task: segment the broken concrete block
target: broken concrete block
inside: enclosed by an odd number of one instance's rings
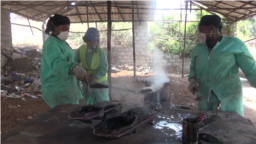
[[[1,69],[7,62],[7,58],[3,55],[1,53]]]
[[[41,52],[36,49],[33,49],[25,51],[25,55],[29,57],[30,58],[34,59],[37,58],[41,58],[42,55]]]
[[[8,86],[1,85],[1,90],[5,90],[9,92],[7,93],[15,92],[17,90],[15,88]]]
[[[17,58],[22,58],[22,55],[20,54],[13,53],[12,55],[12,59],[15,60]]]
[[[28,58],[26,57],[22,57],[24,58],[16,58],[13,63],[13,69],[14,71],[18,71],[25,72],[32,71],[33,69],[32,61]]]
[[[13,109],[17,109],[19,107],[12,105],[8,105],[8,108]]]
[[[5,85],[10,84],[12,84],[13,83],[12,76],[10,75],[6,77],[2,77],[1,80]]]

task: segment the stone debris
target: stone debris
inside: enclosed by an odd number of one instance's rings
[[[35,98],[42,97],[41,84],[40,77],[41,57],[42,55],[40,50],[34,49],[27,50],[23,50],[16,48],[4,46],[2,46],[1,49],[1,97],[5,99],[8,98],[20,98],[25,101],[25,95],[26,97]],[[13,108],[15,107],[11,106],[9,106]]]
[[[13,109],[17,109],[19,107],[12,105],[8,105],[8,108]]]

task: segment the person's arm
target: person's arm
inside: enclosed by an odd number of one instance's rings
[[[101,49],[100,52],[99,56],[100,58],[100,63],[99,68],[96,73],[93,74],[93,78],[94,77],[98,79],[101,78],[106,75],[106,74],[108,70],[108,61],[105,53],[103,49]]]
[[[58,42],[51,42],[44,48],[46,48],[43,55],[46,60],[47,63],[51,68],[53,72],[57,77],[63,78],[67,78],[70,76],[68,75],[73,75],[73,71],[72,73],[73,68],[78,64],[76,62],[72,62],[68,61],[61,51],[57,43]]]
[[[189,80],[192,78],[196,79],[196,68],[195,70],[196,64],[196,58],[194,54],[195,52],[195,47],[192,53],[191,58],[190,71],[188,79]]]
[[[235,54],[236,61],[239,66],[245,74],[250,83],[251,86],[256,87],[256,62],[255,60],[249,51],[246,45],[244,44],[246,43],[242,43],[241,47],[240,45],[241,51],[242,52]]]
[[[75,55],[75,60],[77,63],[81,63],[80,54],[80,47],[76,50]]]

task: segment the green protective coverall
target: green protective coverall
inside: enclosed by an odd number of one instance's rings
[[[85,104],[90,105],[92,105],[98,102],[103,101],[110,101],[109,96],[109,88],[91,88],[84,82],[82,82],[82,88]],[[91,77],[92,77],[96,79],[100,79],[105,76],[108,70],[108,63],[104,50],[100,47],[98,47],[99,53],[99,66],[97,70],[94,74],[88,76]],[[86,62],[88,67],[90,67],[92,62],[93,57],[93,53],[88,53],[90,52],[86,51],[85,56]],[[81,47],[75,51],[75,58],[76,62],[81,63],[81,59],[80,52]],[[105,85],[109,85],[108,80],[106,80],[102,82],[101,83]]]
[[[75,62],[74,52],[65,41],[62,41],[50,35],[44,43],[43,46],[41,62],[41,74],[42,92],[44,101],[51,107],[61,104],[79,104],[79,100],[83,98],[81,89],[79,85],[79,81],[76,78],[72,71],[73,68],[79,63]]]
[[[223,101],[220,110],[221,111],[229,111],[236,112],[242,116],[244,116],[243,107],[243,102],[242,85],[238,73],[240,67],[245,74],[250,83],[251,87],[256,87],[256,64],[254,59],[246,46],[244,42],[237,38],[233,37],[223,36],[223,39],[215,45],[208,58],[209,51],[206,44],[198,44],[194,49],[192,53],[189,78],[195,77],[197,82],[199,86],[198,96],[205,98],[198,102],[198,106],[199,110],[216,110],[216,107],[219,101]]]

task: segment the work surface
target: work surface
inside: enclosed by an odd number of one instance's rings
[[[212,112],[205,112],[192,110],[170,109],[165,109],[157,113],[154,119],[154,124],[152,125],[146,124],[136,129],[136,133],[114,140],[107,139],[93,135],[91,127],[101,122],[95,119],[92,124],[88,124],[78,121],[68,119],[68,114],[78,108],[76,105],[60,105],[37,117],[6,133],[2,134],[2,144],[86,144],[84,143],[93,144],[103,143],[106,144],[126,144],[130,143],[134,144],[141,143],[149,144],[177,143],[181,143],[182,124],[181,122],[182,118],[189,117],[197,117],[204,113],[210,115],[215,114]],[[252,144],[256,142],[256,127],[254,126],[247,120],[235,113],[229,112],[219,112],[218,115],[222,118],[201,129],[199,133],[207,133],[216,137],[224,143]]]

